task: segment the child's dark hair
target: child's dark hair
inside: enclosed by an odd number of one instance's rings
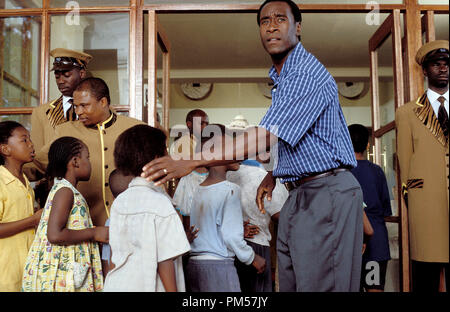
[[[109,179],[109,183],[110,189],[115,199],[120,193],[121,193],[127,189],[130,180],[117,169],[114,169],[110,174]]]
[[[360,124],[353,124],[348,127],[348,128],[354,149],[355,153],[364,153],[367,147],[367,145],[369,141],[369,130],[364,126]]]
[[[11,137],[13,132],[16,128],[25,127],[19,123],[15,121],[2,121],[4,122],[0,122],[0,144],[7,144],[8,142],[9,137]],[[5,160],[4,156],[0,153],[0,165],[4,165],[5,164]]]
[[[79,156],[83,147],[86,146],[82,141],[76,138],[67,136],[59,138],[52,143],[49,150],[48,155],[48,160],[49,162],[47,167],[46,174],[48,178],[63,178],[67,171],[67,165],[72,158],[76,156]]]
[[[166,135],[159,129],[146,125],[137,125],[128,129],[121,134],[115,142],[114,155],[115,167],[125,175],[140,176],[143,166],[154,159],[166,155]]]

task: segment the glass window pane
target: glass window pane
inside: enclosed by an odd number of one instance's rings
[[[0,107],[25,106],[36,106],[39,99],[40,40],[41,34],[41,28],[40,17],[11,17],[9,18],[0,18],[0,31],[2,35],[0,43]]]
[[[395,95],[393,71],[392,40],[392,35],[390,35],[382,45],[378,49],[378,67],[379,95],[379,110],[380,126],[384,126],[395,119]]]
[[[385,134],[380,138],[381,150],[381,166],[385,174],[387,181],[391,199],[391,204],[393,215],[398,215],[397,202],[397,190],[396,167],[396,134],[395,130],[391,130]]]
[[[435,28],[436,40],[449,40],[449,14],[434,14]],[[447,6],[449,2],[447,0]]]
[[[185,0],[182,4],[222,4],[226,5],[233,4],[261,4],[265,1],[259,0],[227,0],[229,1],[221,0]],[[302,4],[365,4],[369,1],[365,0],[305,0],[297,1],[299,0],[294,0],[295,3]],[[180,0],[144,0],[144,4],[181,4]],[[376,2],[379,4],[402,4],[404,0],[377,0]]]
[[[50,3],[50,7],[56,7],[60,8],[62,7],[73,8],[74,6],[83,7],[109,6],[128,6],[130,1],[126,0],[78,0],[74,1],[64,0],[51,0]]]
[[[31,128],[31,115],[0,115],[0,121],[5,121],[9,120],[18,122],[24,126],[29,132]]]
[[[129,69],[129,13],[114,13],[110,14],[87,14],[79,16],[79,20],[67,21],[65,16],[51,16],[51,49],[62,48],[83,51],[93,56],[93,58],[87,66],[88,76],[92,76],[102,78],[108,85],[111,97],[111,105],[128,105],[129,99],[128,93],[129,87],[128,83],[129,79],[128,71]],[[50,73],[50,95],[49,99],[54,99],[60,96],[60,92],[57,88],[53,75]],[[52,57],[49,64],[53,63]]]
[[[395,129],[385,134],[380,138],[381,150],[382,153],[381,158],[381,166],[385,174],[391,199],[392,216],[398,216],[398,201],[396,171],[396,134]],[[386,224],[388,231],[390,250],[392,259],[389,264],[392,267],[388,270],[386,282],[386,288],[395,291],[400,291],[400,281],[398,280],[399,238],[398,231],[399,227],[398,223],[393,223],[387,222]],[[396,274],[389,273],[389,271],[396,271]]]
[[[449,3],[449,1],[447,0],[419,0],[418,3],[422,5],[448,5]]]
[[[18,9],[37,8],[42,8],[42,0],[7,0],[5,1],[0,1],[0,9]],[[2,6],[3,3],[3,8]]]

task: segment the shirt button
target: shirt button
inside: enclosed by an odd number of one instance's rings
[[[106,201],[106,205],[109,206],[109,203],[110,202]]]
[[[106,147],[104,147],[104,151],[107,151],[109,149]]]
[[[103,134],[107,135],[106,134],[106,131],[104,130],[103,129]]]
[[[108,165],[105,165],[105,169],[108,169]]]
[[[108,187],[109,183],[105,183],[105,187]]]

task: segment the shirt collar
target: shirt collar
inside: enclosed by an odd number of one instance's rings
[[[297,44],[289,54],[286,60],[283,65],[282,69],[279,76],[274,66],[273,65],[269,71],[269,76],[275,84],[279,83],[279,79],[286,75],[286,73],[290,72],[290,69],[295,66],[304,55],[305,55],[306,51],[300,41]]]
[[[70,108],[72,104],[68,101],[73,100],[73,98],[72,97],[64,96],[63,97],[63,102],[64,116],[67,117],[67,112]]]
[[[440,103],[437,99],[441,96],[443,96],[445,99],[444,107],[446,108],[448,114],[449,108],[449,90],[447,90],[447,92],[442,95],[430,89],[428,89],[427,92],[427,96],[430,103],[436,115],[437,116],[439,109]]]
[[[95,125],[90,126],[87,128],[102,129],[106,129],[113,125],[117,119],[117,115],[115,112],[111,111],[110,112],[110,116],[104,121]]]
[[[2,179],[6,185],[12,183],[13,181],[17,181],[22,185],[23,185],[7,168],[2,165],[0,167],[0,179]],[[22,175],[25,177],[25,181],[27,185],[26,187],[28,188],[28,182],[25,175]]]
[[[154,182],[150,182],[145,179],[141,177],[137,177],[133,178],[129,185],[129,187],[140,186],[145,186],[150,188],[156,192],[157,192],[165,196],[171,201],[172,205],[176,205],[175,204],[171,197],[166,193],[165,189],[161,186],[156,186],[155,187]]]

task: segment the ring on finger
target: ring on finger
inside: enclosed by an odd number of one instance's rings
[[[168,173],[167,169],[165,168],[164,167],[163,171],[166,176]]]

